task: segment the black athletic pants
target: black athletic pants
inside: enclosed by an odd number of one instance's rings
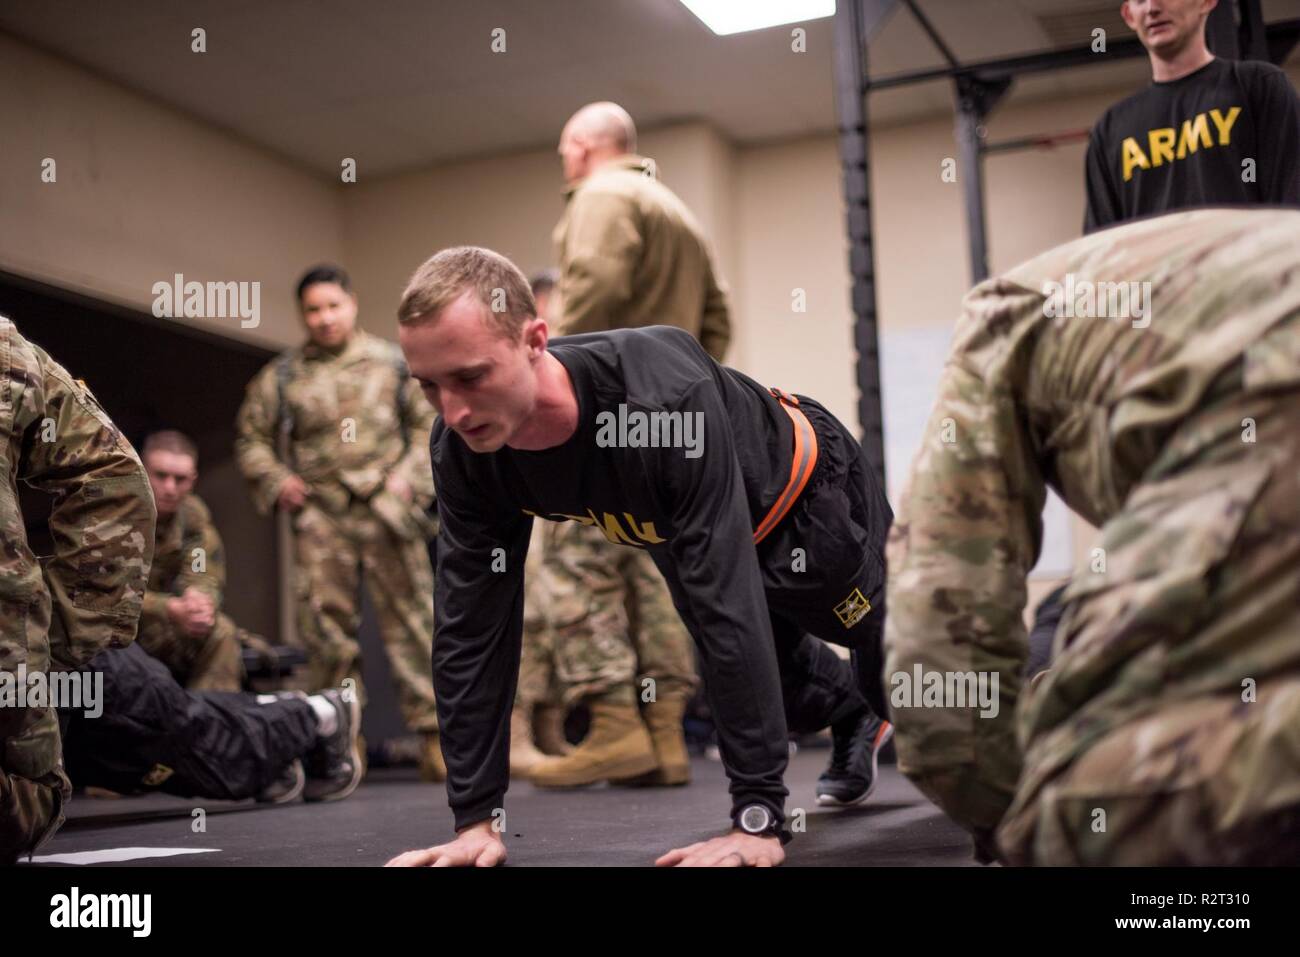
[[[885,567],[883,547],[893,514],[857,440],[818,402],[799,395],[799,406],[811,423],[818,439],[818,460],[808,484],[791,511],[757,547],[776,645],[788,728],[793,733],[813,732],[870,710],[882,716],[888,714],[882,683]],[[851,665],[822,642],[838,644],[852,649]]]
[[[227,692],[188,692],[177,683],[167,668],[136,645],[100,652],[88,666],[103,675],[102,715],[90,719],[80,710],[61,713],[67,724],[64,739],[65,765],[75,787],[97,786],[129,794],[141,790],[158,790],[179,796],[231,800],[254,797],[275,780],[292,760],[305,756],[317,740],[317,720],[310,704],[298,698],[259,705],[254,694]]]
[[[756,548],[777,655],[787,728],[792,733],[812,733],[871,712],[884,716],[889,714],[882,682],[885,567],[883,547],[893,513],[857,441],[834,417],[815,401],[799,395],[799,404],[818,437],[818,459],[810,480],[792,509]],[[851,648],[851,662],[842,659],[825,641]],[[660,569],[675,590],[672,569]]]

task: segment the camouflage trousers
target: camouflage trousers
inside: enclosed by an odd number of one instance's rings
[[[56,711],[51,707],[19,707],[7,705],[0,707],[0,866],[13,864],[19,857],[33,852],[57,831],[64,821],[64,810],[71,796],[71,786],[62,761],[62,741]],[[0,611],[10,623],[20,623],[13,633],[26,636],[16,644],[10,640],[0,641],[0,669],[15,679],[22,664],[28,677],[38,672],[48,675],[50,666],[49,601],[24,607],[20,603],[0,601]]]
[[[309,503],[294,516],[295,560],[295,587],[298,603],[298,628],[309,662],[309,681],[313,690],[335,687],[350,677],[364,703],[360,646],[356,638],[360,625],[360,585],[363,570],[397,690],[399,707],[407,727],[414,731],[437,731],[437,718],[432,680],[433,574],[425,541],[399,538],[362,502],[354,500],[343,514],[331,514]]]
[[[243,674],[241,631],[228,615],[219,611],[213,627],[207,636],[191,637],[178,631],[170,621],[142,617],[136,642],[151,656],[166,665],[179,684],[191,691],[221,691],[236,692],[241,690]]]
[[[541,703],[570,705],[587,696],[617,694],[633,701],[676,695],[689,697],[698,683],[692,642],[673,605],[666,584],[645,550],[610,543],[598,529],[573,522],[556,523],[537,521],[526,576],[525,624],[516,705],[527,707]]]
[[[997,842],[1005,859],[1016,864],[1208,865],[1296,863],[1300,858],[1300,511],[1300,392],[1233,396],[1185,424],[1101,532],[1105,574],[1080,569],[1067,588],[1051,666],[1019,702],[1018,729],[1024,761],[1013,803],[997,829]],[[1242,440],[1247,419],[1258,429],[1253,441]]]

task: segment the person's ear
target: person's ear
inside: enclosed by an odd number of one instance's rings
[[[1120,8],[1121,17],[1130,29],[1137,31],[1136,22],[1136,18],[1132,12],[1128,0],[1124,0]]]
[[[526,321],[524,333],[529,351],[530,359],[540,358],[546,351],[548,339],[548,327],[546,321],[537,316]]]

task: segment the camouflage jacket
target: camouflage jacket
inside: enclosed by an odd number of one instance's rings
[[[190,493],[182,501],[176,513],[169,517],[159,519],[155,536],[155,552],[143,609],[143,618],[162,625],[166,622],[166,602],[173,597],[180,596],[191,587],[208,595],[219,611],[222,603],[226,576],[223,544],[207,506],[197,494]]]
[[[428,440],[436,414],[405,370],[397,345],[359,330],[341,353],[333,354],[309,343],[287,354],[289,372],[284,389],[292,430],[288,462],[281,458],[278,433],[281,421],[278,359],[267,365],[250,383],[237,420],[236,458],[240,469],[249,482],[256,507],[264,515],[274,507],[280,485],[291,474],[298,473],[312,488],[312,501],[335,514],[345,510],[352,496],[370,502],[381,490],[389,473],[404,477],[415,491],[415,505],[423,510],[432,504],[434,493]]]
[[[680,327],[691,333],[717,361],[722,361],[731,337],[727,292],[718,278],[710,249],[696,220],[684,203],[658,180],[653,161],[630,154],[609,163],[566,192],[567,207],[553,234],[560,274],[558,302],[560,318],[556,326],[563,335],[660,324]]]
[[[1109,553],[1103,566],[1077,570],[1065,602],[1134,580],[1168,592],[1165,606],[1175,610],[1233,538],[1230,516],[1245,512],[1238,499],[1258,489],[1269,449],[1260,449],[1260,469],[1233,465],[1226,476],[1204,465],[1216,443],[1241,443],[1241,416],[1217,416],[1224,397],[1300,386],[1300,211],[1257,209],[1187,211],[1115,227],[1057,248],[973,289],[966,299],[934,407],[889,539],[886,694],[902,674],[980,672],[999,676],[998,715],[981,718],[977,707],[896,708],[898,765],[936,803],[979,836],[994,829],[1013,798],[1027,741],[1049,724],[1081,708],[1099,728],[1106,714],[1149,706],[1160,687],[1116,687],[1115,675],[1133,651],[1121,642],[1070,659],[1069,699],[1044,703],[1039,685],[1025,695],[1021,675],[1028,649],[1023,619],[1027,576],[1039,553],[1046,486],[1054,488],[1071,508],[1099,527],[1123,511],[1132,526],[1106,529]],[[1197,507],[1157,525],[1141,519],[1196,492]],[[1207,669],[1218,657],[1212,648],[1196,648],[1194,631],[1179,654]],[[1112,309],[1122,295],[1100,283],[1125,283],[1130,309]],[[1204,670],[1196,674],[1207,689],[1225,680]]]
[[[41,349],[23,338],[9,319],[0,316],[0,542],[0,669],[11,671],[24,661],[29,669],[77,669],[105,647],[124,647],[134,640],[153,553],[154,500],[139,458],[84,385],[76,381]],[[18,498],[19,479],[55,497],[49,523],[55,554],[39,563],[28,544]],[[42,661],[47,632],[50,636],[48,659]],[[52,611],[59,627],[51,629]]]

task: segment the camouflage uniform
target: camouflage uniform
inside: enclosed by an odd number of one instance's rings
[[[541,582],[544,574],[542,558],[546,540],[545,523],[535,521],[526,562],[524,617],[519,676],[515,704],[531,717],[533,707],[542,704],[557,704],[564,699],[564,691],[556,676],[553,662],[555,645],[554,632],[550,624],[549,595],[554,586]]]
[[[426,512],[434,496],[428,444],[435,413],[406,371],[397,345],[358,330],[337,355],[309,343],[266,366],[251,382],[237,421],[236,457],[240,468],[250,483],[255,504],[263,515],[274,508],[281,483],[295,473],[311,487],[307,504],[293,516],[299,632],[309,654],[313,689],[334,687],[350,676],[362,691],[358,642],[360,570],[364,567],[407,727],[419,731],[436,732],[437,722],[431,671],[433,580],[426,540],[434,531]],[[403,477],[416,492],[410,506],[384,488],[390,473]],[[291,423],[287,460],[277,450],[277,433],[283,421]],[[289,417],[282,421],[279,397],[282,381]],[[280,377],[280,361],[288,361],[287,375]]]
[[[1300,211],[1242,209],[1179,213],[1117,227],[1057,248],[971,291],[889,546],[886,686],[902,672],[985,672],[999,676],[998,716],[981,718],[976,707],[894,708],[900,766],[928,796],[975,834],[981,850],[1016,864],[1217,864],[1294,860],[1300,824],[1300,431]],[[1078,512],[1101,529],[1099,541],[1067,587],[1051,668],[1026,688],[1019,679],[1028,648],[1021,613],[1041,537],[1040,516],[1048,483]],[[1047,282],[1066,284],[1151,282],[1148,320],[1047,316]]]
[[[628,690],[639,696],[652,686],[655,696],[673,694],[689,697],[697,683],[691,640],[673,606],[665,583],[643,550],[620,547],[608,541],[598,529],[573,522],[535,524],[541,560],[530,571],[526,594],[525,635],[517,697],[520,706],[559,702],[568,707],[587,696],[619,693],[632,703]]]
[[[240,691],[242,683],[241,629],[220,609],[225,585],[225,563],[223,545],[207,507],[197,495],[190,492],[173,515],[160,519],[155,533],[155,552],[137,640],[143,649],[167,666],[177,681],[189,690]],[[167,615],[166,604],[171,598],[183,595],[190,587],[207,595],[217,608],[214,626],[207,636],[191,637],[177,630]]]
[[[125,647],[134,639],[153,553],[154,501],[141,461],[88,392],[42,350],[26,341],[7,318],[0,317],[0,541],[0,670],[15,677],[20,664],[30,673],[78,669],[105,647]],[[60,827],[71,789],[63,764],[58,721],[53,707],[0,707],[0,865],[35,850]],[[18,479],[55,496],[49,523],[56,553],[41,566],[29,548],[18,500]]]

